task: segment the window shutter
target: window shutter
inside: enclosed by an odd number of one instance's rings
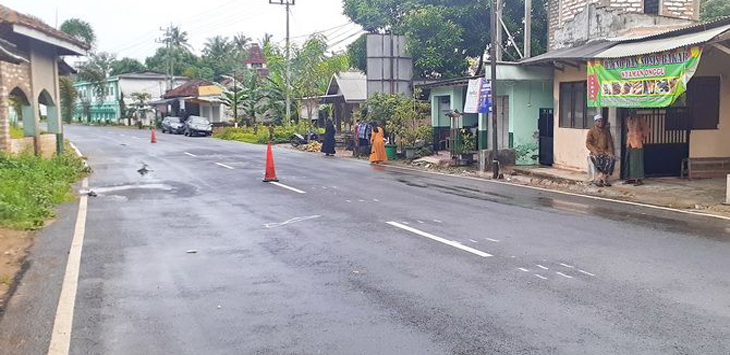
[[[689,83],[687,93],[687,103],[690,113],[691,127],[695,130],[713,130],[718,129],[720,109],[720,77],[695,77]]]

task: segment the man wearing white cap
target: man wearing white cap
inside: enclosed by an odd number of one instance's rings
[[[608,180],[609,176],[613,174],[615,163],[615,152],[612,135],[606,126],[605,121],[602,115],[598,114],[594,116],[594,126],[588,132],[586,140],[586,146],[590,153],[590,158],[599,174],[593,182],[597,186],[601,187],[606,186],[612,186]]]

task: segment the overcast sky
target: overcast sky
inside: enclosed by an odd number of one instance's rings
[[[116,53],[118,57],[132,57],[143,61],[145,57],[152,55],[159,44],[154,41],[162,36],[161,28],[173,23],[188,32],[190,42],[197,53],[202,49],[205,39],[216,35],[231,36],[241,32],[257,41],[266,33],[274,34],[274,41],[283,41],[285,37],[285,6],[271,5],[268,0],[209,0],[199,1],[143,0],[2,0],[2,4],[18,11],[39,17],[55,28],[67,19],[76,17],[90,22],[97,35],[97,50]],[[292,8],[291,33],[294,42],[300,42],[313,32],[323,31],[334,50],[342,50],[345,45],[355,40],[360,27],[352,23],[342,13],[342,0],[298,0]]]

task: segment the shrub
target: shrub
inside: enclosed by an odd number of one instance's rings
[[[240,141],[257,144],[267,144],[269,137],[269,131],[268,126],[260,126],[256,127],[223,128],[220,132],[213,135],[214,137],[227,140]],[[310,132],[310,130],[320,134],[324,133],[324,130],[315,128],[310,124],[304,122],[299,124],[290,126],[274,126],[274,138],[273,143],[284,143],[289,142],[292,136],[296,133],[304,135]]]
[[[30,154],[15,156],[0,154],[0,224],[15,228],[32,229],[41,227],[47,218],[53,217],[56,204],[72,199],[70,185],[81,177],[85,168],[81,160],[70,152],[69,152],[50,160],[46,160]]]

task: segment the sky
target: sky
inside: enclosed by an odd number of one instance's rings
[[[39,17],[51,26],[58,27],[64,20],[75,17],[90,22],[97,35],[96,50],[115,53],[118,58],[131,57],[143,61],[147,56],[151,56],[160,44],[155,42],[164,34],[161,29],[172,24],[187,32],[194,51],[199,54],[207,38],[218,35],[231,37],[237,33],[242,33],[258,42],[267,32],[273,35],[273,41],[284,43],[286,14],[285,6],[269,4],[269,0],[206,0],[202,1],[140,0],[2,0],[2,4],[14,10]],[[312,33],[321,32],[327,37],[332,51],[344,50],[345,46],[356,39],[361,28],[342,14],[342,0],[297,0],[296,5],[291,7],[291,34],[293,43],[301,43]]]

